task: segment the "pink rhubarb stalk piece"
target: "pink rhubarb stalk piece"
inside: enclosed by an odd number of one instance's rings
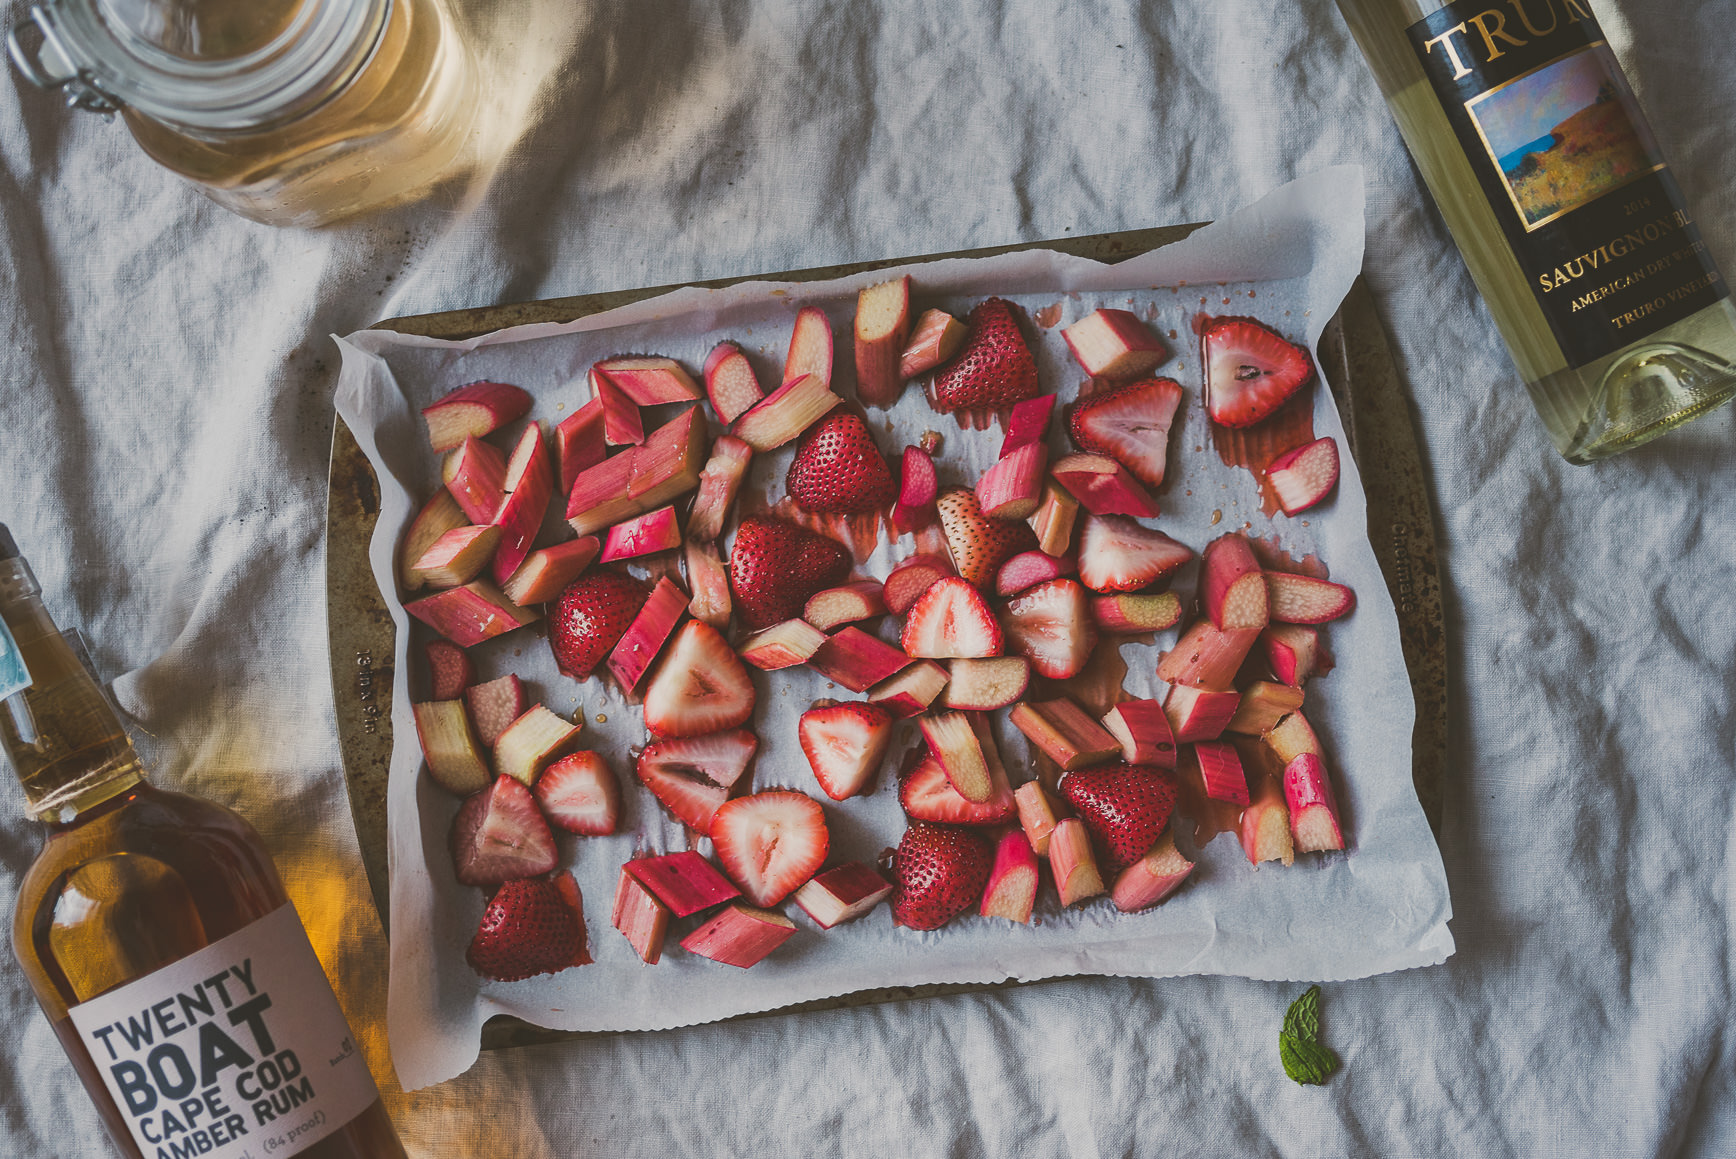
[[[772,626],[750,636],[737,651],[744,661],[763,670],[777,670],[807,663],[828,639],[825,633],[804,620],[793,619]]]
[[[727,426],[763,398],[763,392],[750,362],[734,342],[724,341],[715,346],[708,355],[703,368],[708,398],[720,421]]]
[[[565,514],[577,534],[587,535],[663,505],[696,487],[706,459],[707,434],[700,407],[690,407],[648,436],[642,446],[631,447],[582,472],[573,483]]]
[[[1192,872],[1194,864],[1183,857],[1177,849],[1172,832],[1165,832],[1147,853],[1138,861],[1127,867],[1117,878],[1111,891],[1111,899],[1119,911],[1126,913],[1137,912],[1161,902],[1178,888]]]
[[[1054,801],[1038,781],[1032,780],[1021,785],[1013,792],[1020,824],[1035,854],[1040,857],[1048,855],[1052,833],[1057,823]]]
[[[1280,860],[1287,866],[1293,864],[1294,846],[1283,788],[1269,778],[1262,777],[1259,789],[1254,792],[1252,802],[1242,809],[1240,832],[1241,843],[1249,862],[1257,867],[1262,862]]]
[[[684,555],[688,582],[693,594],[688,611],[696,618],[721,631],[726,631],[732,613],[733,601],[726,568],[714,542],[701,543],[690,539],[686,542]]]
[[[1255,736],[1263,735],[1278,725],[1281,720],[1301,707],[1304,699],[1302,689],[1287,685],[1264,681],[1254,681],[1245,688],[1236,713],[1227,724],[1226,731]]]
[[[873,686],[868,693],[868,702],[880,704],[897,719],[905,719],[926,712],[947,685],[949,677],[947,669],[932,660],[920,660]]]
[[[891,515],[893,530],[900,535],[910,533],[937,522],[938,477],[931,455],[920,446],[905,447],[901,461],[900,493]]]
[[[1287,716],[1264,735],[1263,741],[1281,763],[1287,766],[1299,756],[1306,754],[1323,757],[1324,753],[1316,734],[1300,710]]]
[[[701,472],[698,490],[688,521],[688,537],[703,542],[714,541],[722,536],[726,520],[753,457],[753,450],[748,444],[730,435],[722,435],[713,444],[710,458]]]
[[[611,917],[611,924],[624,935],[644,963],[655,966],[660,960],[671,915],[670,910],[623,866],[619,880]]]
[[[1200,741],[1195,744],[1195,753],[1200,767],[1206,795],[1210,799],[1244,805],[1249,804],[1248,779],[1236,748],[1228,742],[1216,741]]]
[[[899,372],[902,379],[909,380],[925,374],[951,359],[962,346],[966,333],[966,326],[954,317],[939,309],[928,309],[917,319],[907,344],[901,354]]]
[[[663,576],[608,656],[608,667],[629,694],[637,692],[650,666],[674,632],[688,606],[689,596],[669,576]]]
[[[502,732],[493,744],[493,758],[495,773],[510,776],[528,787],[532,787],[548,763],[573,746],[582,731],[582,725],[567,721],[541,704],[533,705]]]
[[[546,440],[540,423],[534,422],[527,425],[508,462],[504,482],[506,496],[493,520],[502,531],[501,541],[492,561],[492,577],[497,584],[505,584],[529,555],[536,537],[540,531],[554,493],[555,481]]]
[[[1037,857],[1030,842],[1021,829],[1009,829],[998,841],[994,863],[982,899],[979,912],[985,917],[998,917],[1028,925],[1034,907],[1039,877]]]
[[[1201,587],[1205,612],[1214,626],[1223,631],[1264,629],[1269,621],[1268,601],[1265,577],[1245,537],[1232,532],[1215,540],[1203,550]]]
[[[899,649],[851,625],[826,638],[806,663],[828,679],[854,692],[863,692],[912,663],[912,658]]]
[[[1277,681],[1299,687],[1313,674],[1317,666],[1318,648],[1318,632],[1314,629],[1303,625],[1271,624],[1261,634],[1259,640],[1270,670]]]
[[[1177,684],[1171,687],[1164,703],[1164,710],[1168,718],[1175,742],[1185,743],[1218,739],[1239,706],[1240,694],[1234,691],[1212,691],[1188,685]]]
[[[919,553],[898,563],[887,576],[882,591],[883,600],[890,614],[904,616],[923,594],[940,580],[957,574],[949,558],[937,554]]]
[[[1143,593],[1125,593],[1093,596],[1089,602],[1093,621],[1103,632],[1114,635],[1123,635],[1159,631],[1175,626],[1181,616],[1181,602],[1173,592],[1151,594]]]
[[[558,470],[559,492],[564,497],[569,494],[578,475],[606,459],[608,449],[604,429],[605,414],[600,400],[592,398],[556,425],[554,438]]]
[[[1295,448],[1277,457],[1267,466],[1266,475],[1286,515],[1294,516],[1312,507],[1327,497],[1335,487],[1340,473],[1339,453],[1334,438],[1327,436]]]
[[[674,359],[663,357],[622,356],[604,360],[595,367],[638,406],[650,406],[703,399],[705,395],[690,374]]]
[[[977,482],[976,491],[982,512],[992,518],[1011,521],[1024,520],[1033,514],[1039,505],[1044,484],[1048,452],[1045,444],[1038,442],[1019,447],[990,467]]]
[[[756,965],[797,931],[795,925],[780,912],[736,902],[725,908],[682,940],[681,947],[699,956],[744,969]]]
[[[947,709],[988,711],[1014,704],[1024,695],[1029,685],[1030,675],[1029,661],[1024,656],[951,659],[942,702]]]
[[[920,717],[919,725],[932,753],[942,767],[954,789],[969,802],[980,803],[990,800],[994,787],[987,761],[978,735],[965,713],[957,712],[944,712]]]
[[[1285,797],[1290,816],[1290,826],[1295,850],[1303,852],[1342,850],[1344,846],[1337,805],[1326,768],[1318,755],[1303,752],[1285,766],[1283,781]]]
[[[531,552],[502,587],[504,594],[514,603],[522,607],[537,605],[554,600],[567,585],[584,571],[598,555],[602,544],[593,536],[581,537]]]
[[[897,402],[905,381],[900,372],[901,356],[911,328],[910,278],[906,276],[867,287],[859,292],[853,328],[858,400],[865,406],[885,409]]]
[[[484,525],[491,524],[505,497],[506,460],[500,450],[473,437],[467,437],[460,446],[445,458],[442,468],[443,482],[471,523]]]
[[[1101,719],[1104,727],[1121,745],[1122,759],[1127,763],[1172,770],[1176,767],[1176,747],[1172,727],[1160,703],[1154,700],[1131,700],[1118,703]]]
[[[681,530],[673,506],[666,506],[639,516],[610,528],[604,538],[600,561],[606,563],[671,550],[681,545],[682,539]]]
[[[1169,351],[1147,325],[1131,312],[1119,309],[1101,308],[1062,330],[1062,336],[1086,375],[1118,381],[1139,378],[1169,359]]]
[[[1142,518],[1156,517],[1159,513],[1158,504],[1140,481],[1115,459],[1105,456],[1089,454],[1073,454],[1058,460],[1051,470],[1053,477],[1074,496],[1085,510],[1096,515],[1125,515]]]
[[[686,917],[715,905],[741,897],[741,891],[720,871],[696,852],[685,851],[666,855],[640,858],[627,862],[623,868],[661,901],[677,917]]]
[[[426,585],[441,589],[455,587],[473,580],[494,556],[501,541],[501,529],[496,526],[467,525],[444,533],[412,564],[412,570],[423,577]]]
[[[1003,563],[996,576],[996,591],[1003,597],[1013,596],[1037,585],[1073,574],[1076,569],[1072,558],[1051,556],[1039,549],[1016,554]]]
[[[436,452],[445,452],[457,447],[468,437],[480,438],[524,416],[531,409],[532,397],[521,388],[508,384],[480,381],[462,386],[421,411],[429,429],[431,447]]]
[[[540,618],[537,613],[518,607],[486,580],[474,580],[466,584],[430,595],[406,604],[404,610],[461,647],[470,647],[483,641],[536,622]]]
[[[1029,521],[1037,537],[1039,549],[1050,556],[1062,556],[1067,554],[1071,544],[1080,504],[1076,498],[1051,477],[1045,484],[1039,505]]]
[[[824,311],[817,306],[807,306],[798,311],[792,331],[791,341],[785,362],[782,381],[786,385],[804,376],[809,376],[818,380],[821,385],[828,388],[833,377],[834,343],[831,323]]]
[[[529,705],[528,698],[519,676],[510,673],[499,678],[467,689],[464,695],[466,707],[481,743],[490,748],[511,723],[523,715]]]
[[[1105,893],[1105,888],[1084,822],[1075,816],[1057,821],[1050,834],[1048,853],[1052,872],[1063,907],[1068,907],[1078,902]]]
[[[766,452],[790,442],[843,400],[828,388],[825,380],[813,375],[804,375],[783,385],[738,418],[731,432],[758,452]]]
[[[1121,743],[1070,698],[1063,697],[1043,702],[1022,702],[1013,708],[1008,720],[1061,768],[1070,771],[1111,760],[1121,755]]]
[[[397,557],[400,583],[408,591],[416,591],[428,583],[428,577],[416,569],[415,563],[439,538],[449,531],[468,525],[469,521],[450,492],[443,487],[424,504],[407,529]]]
[[[1191,626],[1172,649],[1161,658],[1156,671],[1158,678],[1172,685],[1186,685],[1217,691],[1232,689],[1236,676],[1259,634],[1258,629],[1219,630],[1207,619],[1201,619]]]
[[[1336,619],[1349,613],[1355,606],[1354,592],[1346,586],[1311,577],[1283,572],[1265,572],[1270,604],[1270,618],[1281,623],[1313,625]]]
[[[1008,416],[999,458],[1004,460],[1013,452],[1026,446],[1045,442],[1056,400],[1056,395],[1046,394],[1023,400],[1015,404]]]
[[[455,700],[460,698],[475,681],[475,667],[466,651],[447,640],[438,639],[427,642],[424,647],[425,658],[429,667],[432,700]]]
[[[820,630],[828,632],[835,628],[884,614],[887,609],[882,595],[883,586],[879,580],[855,581],[819,592],[809,598],[804,608],[803,618]]]
[[[862,862],[850,862],[822,872],[797,889],[792,898],[822,929],[829,929],[865,915],[891,894],[893,887],[874,867]]]
[[[487,761],[472,730],[461,700],[441,700],[412,705],[418,736],[430,774],[438,785],[457,795],[464,796],[486,789],[492,778]]]
[[[611,446],[635,446],[643,444],[645,440],[643,417],[638,404],[609,377],[593,365],[588,378],[593,398],[601,404],[604,415],[603,421],[605,442]]]

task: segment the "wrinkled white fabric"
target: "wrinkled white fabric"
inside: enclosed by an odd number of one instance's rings
[[[1600,467],[1572,468],[1555,456],[1362,62],[1330,3],[989,3],[558,4],[550,0],[473,1],[465,15],[495,70],[500,164],[483,178],[370,221],[316,233],[269,230],[214,209],[151,165],[118,126],[68,112],[9,73],[0,102],[0,313],[0,506],[64,622],[83,626],[165,783],[238,805],[266,834],[378,1073],[384,1077],[384,942],[363,883],[339,767],[326,665],[322,539],[334,333],[406,313],[1209,218],[1326,164],[1357,161],[1369,171],[1367,271],[1415,402],[1442,534],[1453,700],[1445,855],[1459,952],[1442,967],[1327,987],[1325,1035],[1346,1066],[1324,1089],[1292,1085],[1278,1066],[1275,1031],[1297,987],[1218,979],[1060,981],[973,995],[492,1053],[459,1080],[388,1101],[414,1154],[1040,1155],[1715,1156],[1736,1153],[1730,1002],[1736,643],[1732,410]],[[1736,270],[1736,28],[1726,3],[1605,0],[1596,6],[1718,261]],[[95,1116],[16,968],[0,975],[0,1155],[109,1155]],[[37,841],[14,795],[0,793],[0,902],[8,911]]]

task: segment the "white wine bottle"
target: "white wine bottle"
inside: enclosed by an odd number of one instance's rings
[[[1389,104],[1399,129],[1498,325],[1552,439],[1567,460],[1581,464],[1633,448],[1730,400],[1736,393],[1736,307],[1586,0],[1337,0]]]

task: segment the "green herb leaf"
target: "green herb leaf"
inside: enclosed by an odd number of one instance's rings
[[[1285,1016],[1282,1033],[1310,1042],[1318,1040],[1319,1032],[1321,992],[1318,985],[1313,985],[1290,1005]]]
[[[1280,1038],[1280,1052],[1285,1071],[1288,1077],[1300,1084],[1315,1085],[1323,1084],[1341,1065],[1339,1058],[1334,1052],[1315,1041],[1303,1039],[1289,1033],[1281,1033]]]

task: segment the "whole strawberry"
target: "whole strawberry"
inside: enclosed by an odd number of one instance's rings
[[[995,853],[985,838],[970,829],[913,821],[902,836],[894,861],[895,887],[891,902],[896,922],[917,930],[938,929],[956,915],[977,906],[988,881]]]
[[[549,640],[560,670],[575,679],[585,680],[614,647],[645,603],[648,595],[643,584],[622,572],[605,569],[585,574],[568,584],[559,597],[549,622]]]
[[[730,586],[748,628],[755,631],[800,616],[809,597],[822,590],[840,584],[849,573],[852,559],[847,549],[835,540],[782,519],[764,516],[751,516],[741,521],[729,561]]]
[[[885,509],[898,494],[893,477],[862,419],[854,413],[835,411],[804,433],[786,477],[786,489],[795,502],[807,511],[828,514],[854,514]]]
[[[1036,362],[1022,334],[1014,304],[997,297],[980,302],[969,314],[963,347],[953,360],[936,370],[931,396],[936,411],[949,412],[966,409],[1001,409],[1035,396],[1039,391]]]
[[[1118,762],[1066,773],[1060,784],[1060,790],[1107,852],[1113,868],[1119,869],[1138,861],[1152,847],[1166,825],[1177,798],[1176,786],[1164,773],[1155,768]]]
[[[505,882],[489,901],[466,955],[471,968],[482,976],[499,981],[515,981],[560,970],[589,961],[585,953],[585,936],[577,910],[577,891],[569,876],[560,879],[534,878]]]
[[[960,576],[980,590],[992,585],[1002,564],[1019,552],[1036,549],[1038,544],[1035,534],[1026,522],[995,519],[986,516],[974,491],[966,488],[953,488],[942,494],[936,503],[943,530],[954,564]]]

